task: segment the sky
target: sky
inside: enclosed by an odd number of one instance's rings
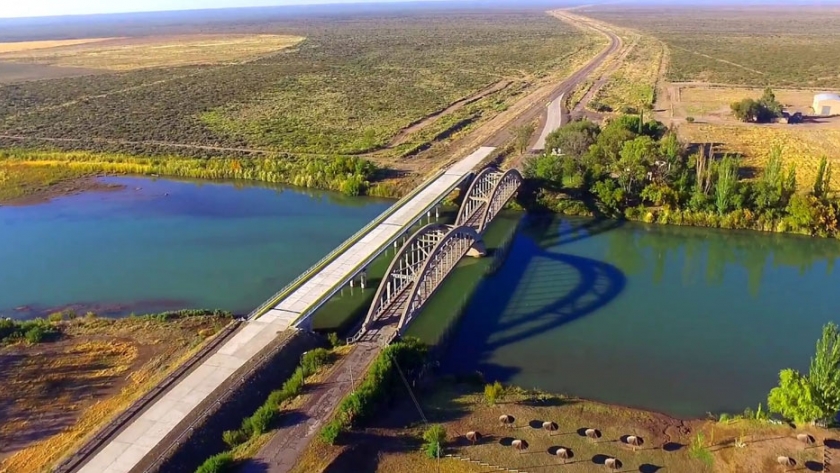
[[[237,7],[320,4],[392,2],[409,0],[0,0],[0,18],[73,15],[82,14],[136,12],[155,11],[203,9]]]

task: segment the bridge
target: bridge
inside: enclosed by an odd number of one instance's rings
[[[404,331],[444,279],[467,254],[478,256],[485,254],[480,236],[492,220],[517,191],[522,181],[518,170],[502,171],[490,167],[474,173],[496,148],[483,147],[444,170],[438,172],[290,284],[254,311],[240,330],[211,355],[126,425],[121,431],[79,467],[69,470],[87,473],[126,473],[144,471],[140,465],[167,436],[183,428],[188,418],[198,413],[200,404],[218,390],[263,349],[269,346],[281,332],[291,329],[311,330],[313,314],[335,294],[362,275],[373,260],[392,246],[402,245],[390,266],[355,342],[382,347]],[[411,236],[410,229],[432,214],[453,191],[469,183],[454,225],[429,223]],[[370,360],[378,350],[367,350]]]

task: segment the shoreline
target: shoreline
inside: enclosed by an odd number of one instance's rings
[[[112,184],[100,182],[98,178],[105,177],[105,175],[97,175],[66,179],[43,188],[39,188],[22,196],[9,199],[0,199],[0,207],[21,207],[37,205],[47,203],[55,199],[65,197],[77,195],[90,192],[115,192],[123,190],[127,187],[121,184]]]

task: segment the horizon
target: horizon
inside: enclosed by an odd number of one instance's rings
[[[157,13],[205,11],[232,9],[244,9],[298,7],[323,7],[333,5],[344,7],[361,6],[435,3],[443,6],[473,3],[484,7],[496,5],[520,3],[507,0],[496,1],[488,0],[292,0],[248,0],[244,5],[236,0],[129,0],[125,2],[103,4],[102,0],[80,0],[71,3],[60,0],[31,0],[7,6],[0,13],[0,20],[52,18],[109,15],[153,14]],[[591,2],[580,0],[525,0],[523,6],[549,4],[557,7],[574,5],[609,6],[625,6],[636,7],[665,5],[673,7],[720,6],[742,7],[773,6],[840,6],[840,0],[747,0],[737,5],[732,5],[728,0],[692,0],[675,2],[667,0],[598,0]]]

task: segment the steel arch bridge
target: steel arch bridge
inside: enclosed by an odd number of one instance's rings
[[[435,223],[427,225],[408,238],[391,262],[377,291],[361,329],[352,341],[388,343],[397,335],[401,335],[448,275],[465,255],[481,256],[485,253],[481,235],[489,224],[504,206],[516,193],[522,182],[522,175],[516,170],[501,171],[495,168],[486,168],[476,174],[465,195],[454,225]]]
[[[504,172],[492,167],[484,169],[475,176],[464,197],[456,221],[456,225],[467,225],[476,229],[479,233],[483,233],[487,226],[495,217],[508,201],[515,195],[524,180],[518,170],[512,169]]]

